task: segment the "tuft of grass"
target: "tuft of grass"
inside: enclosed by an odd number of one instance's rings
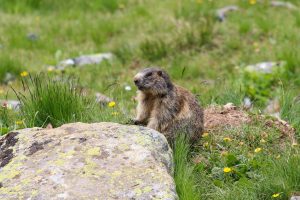
[[[197,189],[196,186],[194,171],[194,165],[190,164],[188,159],[190,155],[189,156],[190,151],[190,147],[189,143],[188,138],[183,135],[185,134],[178,134],[175,141],[174,148],[174,152],[173,157],[174,155],[175,171],[175,175],[174,177],[176,185],[176,189],[180,199],[183,200],[199,200],[200,198],[200,194]]]
[[[300,157],[296,151],[294,155],[287,155],[283,158],[279,160],[272,160],[268,168],[265,168],[263,172],[265,179],[255,185],[255,191],[258,199],[271,199],[272,195],[276,193],[280,193],[280,199],[289,199],[292,194],[300,191],[300,164],[299,166],[300,161]]]
[[[87,97],[83,96],[77,88],[78,85],[77,82],[71,79],[67,79],[62,81],[57,81],[50,78],[44,75],[38,75],[23,81],[24,89],[29,91],[27,96],[25,93],[16,93],[18,98],[21,103],[21,114],[23,119],[24,117],[26,125],[33,126],[44,127],[50,123],[53,127],[57,127],[63,124],[67,123],[80,121],[84,122],[88,122],[92,119],[93,115],[93,109],[95,104]]]

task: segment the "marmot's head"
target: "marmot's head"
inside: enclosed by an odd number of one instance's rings
[[[168,93],[168,91],[173,89],[173,86],[167,73],[161,69],[157,68],[154,68],[150,67],[152,68],[147,68],[142,70],[137,74],[135,75],[134,80],[135,85],[137,86],[139,90],[147,93],[151,93],[153,95],[164,95]]]

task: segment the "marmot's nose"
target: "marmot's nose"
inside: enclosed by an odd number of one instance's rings
[[[138,85],[140,81],[139,79],[134,79],[135,86],[136,85]]]

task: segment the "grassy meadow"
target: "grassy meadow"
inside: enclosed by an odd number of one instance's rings
[[[280,116],[296,129],[296,139],[300,138],[300,33],[300,0],[287,0],[297,8],[273,7],[268,0],[132,0],[68,0],[64,1],[52,0],[0,0],[0,100],[21,100],[21,108],[17,112],[3,102],[0,109],[0,135],[16,129],[38,126],[46,127],[50,123],[54,128],[65,123],[80,121],[89,122],[111,121],[126,124],[134,117],[136,103],[133,99],[136,91],[132,78],[141,69],[148,66],[159,66],[169,73],[173,81],[193,92],[204,107],[211,105],[223,105],[229,102],[242,107],[246,96],[251,99],[252,107],[248,112],[255,120],[239,128],[227,128],[217,133],[211,132],[205,133],[202,139],[196,147],[190,147],[184,137],[179,137],[174,144],[175,180],[180,199],[235,199],[247,200],[288,199],[293,195],[300,192],[300,165],[299,146],[281,138],[280,130],[267,126],[257,117],[273,99],[279,100]],[[60,61],[84,55],[109,52],[114,55],[112,59],[104,61],[99,64],[76,67],[71,66],[62,71],[54,68]],[[282,66],[275,69],[270,73],[247,70],[247,66],[265,61],[282,62]],[[216,18],[216,10],[229,5],[238,5],[239,10],[230,12],[222,22]],[[96,91],[113,99],[114,103],[99,105],[94,102]]]

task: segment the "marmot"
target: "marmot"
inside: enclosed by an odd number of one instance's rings
[[[194,95],[185,89],[172,83],[168,74],[164,71],[158,68],[151,67],[143,70],[134,76],[134,82],[138,89],[137,102],[138,100],[136,120],[134,120],[135,124],[141,124],[158,131],[164,134],[167,138],[169,142],[173,142],[177,132],[182,132],[186,133],[190,140],[190,141],[195,142],[201,137],[204,127],[203,117],[203,111]]]

